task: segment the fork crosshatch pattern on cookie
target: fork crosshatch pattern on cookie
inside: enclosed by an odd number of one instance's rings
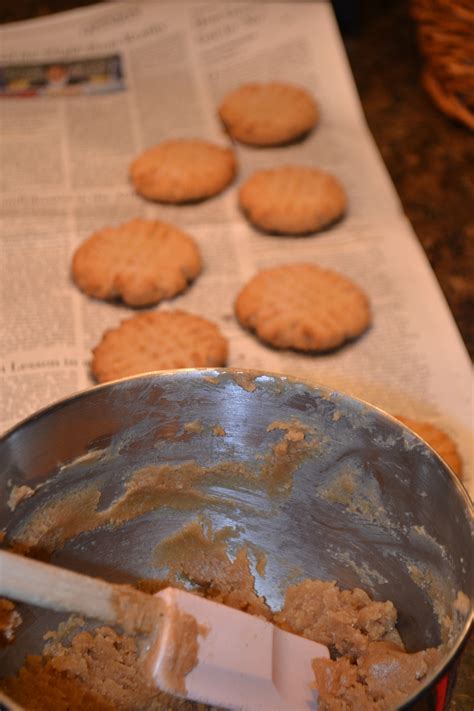
[[[335,348],[363,333],[371,323],[371,311],[367,296],[357,285],[341,274],[309,264],[291,264],[261,271],[246,284],[237,297],[235,305],[236,315],[241,325],[253,331],[263,341],[281,349],[292,349],[304,351],[323,351]]]
[[[285,166],[273,169],[257,171],[244,182],[239,191],[239,205],[252,223],[263,230],[274,233],[300,235],[314,232],[330,225],[343,215],[347,206],[346,193],[338,180],[326,172],[313,168],[301,166]]]
[[[219,114],[230,136],[243,143],[259,146],[270,146],[281,145],[295,140],[305,135],[317,124],[319,116],[318,106],[312,96],[304,89],[294,85],[278,82],[252,83],[240,86],[225,97],[219,108]]]
[[[95,233],[81,244],[74,254],[72,262],[72,276],[78,287],[87,294],[96,298],[109,300],[119,298],[131,306],[141,306],[153,304],[172,297],[186,289],[189,283],[197,277],[202,267],[200,252],[196,243],[188,234],[173,226],[162,222],[138,218],[117,227],[107,227]]]
[[[166,203],[180,203],[201,200],[215,195],[223,191],[232,181],[236,173],[236,160],[232,150],[207,141],[195,139],[177,139],[166,141],[146,150],[133,161],[130,167],[130,176],[137,193],[148,199]]]
[[[199,316],[182,311],[171,311],[147,312],[125,320],[116,328],[106,331],[97,347],[93,351],[91,370],[99,383],[151,371],[198,367],[226,366],[228,350],[227,341],[215,324]]]

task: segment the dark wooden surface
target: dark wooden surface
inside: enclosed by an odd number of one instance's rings
[[[348,25],[344,32],[344,41],[369,126],[401,199],[405,211],[425,251],[445,295],[470,355],[474,358],[473,300],[474,296],[474,136],[467,129],[445,117],[432,104],[420,85],[421,62],[415,41],[415,26],[409,15],[409,0],[360,0],[356,9],[352,6],[346,14]],[[89,0],[0,0],[0,22],[19,21],[93,3]],[[461,663],[451,711],[474,711],[474,639],[470,639]]]
[[[395,185],[405,210],[436,274],[469,352],[474,357],[473,303],[474,299],[474,134],[462,125],[457,124],[438,111],[421,87],[420,78],[422,62],[417,49],[414,23],[410,18],[408,0],[367,0],[360,3],[359,29],[355,34],[345,36],[346,47],[366,117],[370,128]]]

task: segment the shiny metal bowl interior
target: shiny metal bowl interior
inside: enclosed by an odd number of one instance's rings
[[[472,513],[466,492],[439,457],[417,437],[389,415],[343,394],[282,376],[227,370],[188,370],[145,375],[94,388],[54,405],[19,425],[0,440],[0,527],[10,536],[22,520],[45,502],[86,482],[95,483],[101,492],[100,507],[105,507],[119,495],[131,473],[144,466],[170,463],[175,465],[193,460],[205,467],[228,460],[242,462],[255,470],[281,436],[281,431],[267,431],[270,422],[295,420],[316,430],[321,445],[298,465],[290,493],[276,499],[241,483],[233,489],[229,481],[209,487],[208,492],[218,494],[221,502],[206,506],[204,512],[216,529],[229,526],[239,527],[238,545],[249,542],[262,548],[269,557],[265,577],[256,574],[256,587],[274,609],[279,607],[289,582],[295,582],[295,570],[303,577],[333,579],[343,588],[362,587],[378,599],[392,599],[399,612],[399,629],[408,648],[413,651],[440,643],[439,611],[452,615],[459,590],[471,597],[473,589],[472,542]],[[53,563],[118,582],[158,576],[152,562],[155,545],[204,511],[198,508],[187,511],[164,507],[114,529],[106,527],[77,536],[52,556]],[[22,605],[23,625],[14,644],[0,651],[2,675],[12,673],[22,663],[25,653],[38,653],[43,646],[42,635],[65,617]],[[362,510],[331,501],[323,495],[333,478],[348,470],[356,473],[360,493],[371,492],[382,514],[370,521]],[[6,503],[12,486],[26,484],[32,488],[45,481],[45,485],[11,512]],[[447,662],[465,639],[472,617],[472,607],[459,621]],[[408,567],[418,565],[434,584],[415,583]],[[227,434],[216,438],[211,429],[218,423]],[[198,420],[202,427],[185,430],[184,424]],[[437,603],[432,596],[437,586],[442,589]],[[83,457],[94,450],[98,456]]]

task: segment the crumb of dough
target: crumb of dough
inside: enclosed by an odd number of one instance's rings
[[[215,425],[212,429],[212,433],[216,436],[225,436],[226,434],[226,432],[224,428],[220,425]]]
[[[284,430],[285,432],[283,439],[276,443],[273,448],[274,453],[278,456],[283,456],[287,455],[290,447],[290,443],[304,442],[306,433],[310,431],[310,428],[297,421],[291,423],[277,421],[270,423],[267,427],[267,432],[270,432],[274,430]]]
[[[191,421],[184,424],[184,431],[187,432],[196,433],[198,434],[203,432],[204,428],[204,427],[200,420],[193,420],[195,421]]]
[[[19,612],[15,608],[15,604],[11,601],[4,598],[0,598],[0,645],[6,643],[12,642],[15,637],[15,630],[22,622],[22,618]]]
[[[458,591],[456,598],[454,602],[454,608],[462,617],[466,617],[469,611],[470,607],[470,600],[466,594],[461,591]]]
[[[261,481],[265,482],[271,495],[285,494],[291,491],[294,472],[307,456],[319,448],[319,442],[314,430],[294,417],[290,422],[276,421],[270,423],[267,427],[267,433],[276,430],[284,431],[283,437],[272,446],[272,457],[267,458],[263,465],[260,477]]]
[[[43,638],[47,643],[44,648],[44,652],[48,653],[48,644],[49,640],[52,640],[51,644],[53,645],[59,642],[65,641],[71,638],[73,633],[80,631],[85,624],[85,620],[81,615],[75,614],[71,614],[66,621],[60,623],[56,630],[50,630],[44,634]]]
[[[331,652],[346,656],[352,659],[358,657],[368,646],[371,641],[382,639],[395,628],[397,617],[396,609],[391,602],[374,602],[362,589],[340,590],[334,581],[328,582],[317,580],[305,580],[288,588],[283,609],[274,615],[274,620],[277,625],[289,631],[328,646]]]
[[[232,373],[232,377],[235,383],[240,387],[248,392],[254,392],[257,386],[255,382],[255,376],[250,373],[242,372],[236,372]]]
[[[26,485],[20,486],[13,486],[8,500],[7,504],[11,511],[14,511],[19,503],[24,500],[30,497],[34,494],[34,489]]]
[[[268,433],[275,430],[282,430],[286,432],[285,439],[289,441],[300,441],[305,438],[305,433],[311,431],[311,428],[295,419],[290,422],[278,421],[274,421],[269,424],[266,429]]]

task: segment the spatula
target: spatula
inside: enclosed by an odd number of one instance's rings
[[[128,633],[139,635],[143,650],[143,662],[159,688],[176,695],[222,707],[250,711],[309,711],[318,707],[311,660],[317,658],[329,658],[329,651],[325,646],[281,630],[267,621],[182,590],[167,588],[152,597],[127,586],[113,584],[4,551],[0,551],[0,595],[57,611],[74,612],[115,625],[119,625]]]

